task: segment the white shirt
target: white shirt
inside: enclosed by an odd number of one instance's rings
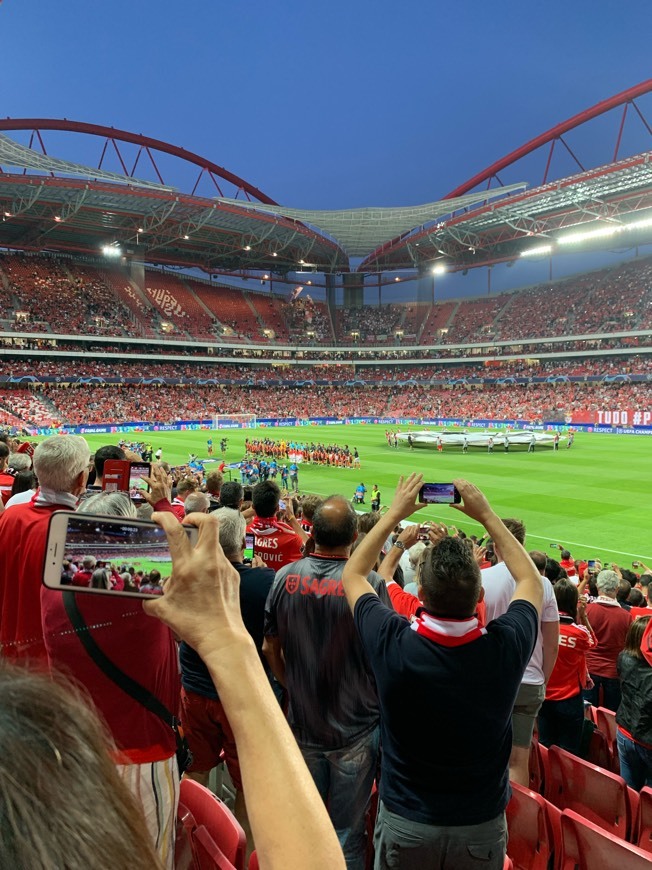
[[[13,496],[9,499],[5,505],[5,510],[12,506],[13,506],[30,502],[35,494],[36,490],[31,489],[26,491],[19,493]]]
[[[508,608],[516,587],[515,581],[504,562],[500,562],[495,566],[481,570],[482,585],[485,591],[486,619],[487,623],[505,613]],[[541,622],[559,622],[559,616],[557,604],[552,585],[548,579],[543,576],[543,602],[537,638],[531,658],[525,670],[522,682],[531,685],[540,685],[544,684],[543,661],[543,640],[541,632]]]

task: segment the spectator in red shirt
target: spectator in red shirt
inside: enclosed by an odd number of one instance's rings
[[[97,560],[92,556],[87,556],[83,559],[81,569],[74,574],[70,582],[71,586],[82,587],[90,587]]]
[[[14,480],[14,476],[7,471],[10,452],[9,447],[4,442],[0,442],[0,497],[4,505],[11,496],[11,492]]]
[[[16,505],[0,516],[0,641],[4,658],[45,662],[46,656],[40,614],[41,567],[44,558],[50,515],[57,510],[74,510],[81,495],[85,490],[89,472],[90,454],[87,442],[79,436],[66,435],[48,438],[39,444],[34,455],[34,469],[41,487],[29,503]]]
[[[302,558],[302,547],[308,537],[294,515],[291,498],[287,499],[285,514],[286,522],[276,518],[279,512],[280,490],[277,484],[271,481],[264,481],[254,487],[252,495],[252,503],[255,514],[254,518],[247,528],[247,532],[255,534],[255,550],[270,568],[277,570]]]
[[[559,611],[559,652],[551,675],[547,683],[545,700],[539,713],[538,724],[540,742],[547,747],[554,744],[575,754],[579,753],[584,717],[584,703],[581,691],[586,688],[588,680],[586,653],[596,642],[586,614],[586,599],[578,597],[578,589],[569,579],[563,578],[555,584],[554,591]]]
[[[144,612],[140,601],[126,598],[53,591],[42,586],[40,592],[41,616],[50,669],[63,671],[84,685],[109,728],[118,749],[114,759],[122,779],[140,804],[143,817],[163,867],[172,870],[174,863],[175,822],[179,793],[179,773],[176,757],[176,739],[172,728],[128,695],[110,679],[85,651],[71,623],[66,606],[66,596],[72,596],[93,638],[106,656],[121,670],[157,697],[166,708],[176,716],[178,712],[180,693],[176,646],[170,630],[157,620],[149,618]],[[126,494],[112,493],[105,498],[99,495],[82,503],[81,513],[100,511],[106,515],[136,517],[136,511]],[[109,573],[105,568],[91,572],[94,588],[107,588]]]
[[[587,662],[590,676],[594,684],[593,688],[584,690],[584,700],[595,706],[603,706],[613,711],[617,711],[621,698],[621,692],[617,669],[618,657],[625,644],[625,640],[631,620],[630,613],[619,606],[616,597],[620,584],[620,578],[614,570],[602,570],[596,580],[598,598],[587,606],[587,616],[594,631],[597,641],[596,646],[587,652]],[[602,705],[599,698],[601,688],[603,693]]]

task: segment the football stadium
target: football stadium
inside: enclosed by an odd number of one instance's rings
[[[652,78],[583,105],[558,85],[555,123],[532,134],[531,116],[513,113],[499,139],[478,135],[458,157],[459,176],[438,173],[392,205],[391,173],[375,175],[376,193],[351,196],[334,179],[322,196],[282,194],[293,163],[275,175],[261,144],[255,184],[222,165],[222,154],[177,120],[135,133],[125,106],[96,103],[88,121],[52,114],[0,118],[0,652],[0,731],[6,742],[2,867],[356,870],[652,867],[652,675],[650,493],[652,469]],[[418,146],[397,156],[425,176],[431,164]],[[298,126],[284,150],[311,151]],[[347,142],[336,141],[332,160],[347,161]]]

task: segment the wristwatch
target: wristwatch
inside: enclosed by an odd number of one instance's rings
[[[408,549],[406,548],[405,544],[401,541],[397,540],[397,541],[393,543],[393,546],[399,549],[404,552]]]

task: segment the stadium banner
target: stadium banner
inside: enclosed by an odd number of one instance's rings
[[[517,419],[501,420],[446,418],[417,418],[363,417],[336,418],[332,417],[290,418],[262,418],[257,421],[258,427],[264,428],[283,427],[293,427],[347,424],[355,425],[374,424],[389,426],[405,426],[410,425],[448,427],[452,428],[519,429],[525,428],[536,431],[555,431],[566,432],[571,428],[576,431],[615,434],[652,435],[652,416],[646,416],[647,412],[628,412],[618,411],[619,416],[609,424],[603,424],[592,420],[579,422],[554,420],[535,424],[530,421]],[[47,436],[59,434],[93,435],[98,434],[129,434],[161,432],[211,430],[212,420],[190,420],[167,424],[140,422],[136,421],[117,424],[109,423],[85,426],[50,428],[25,428],[30,435]],[[651,425],[627,424],[631,419],[644,419]],[[244,427],[236,423],[228,428],[237,429]],[[604,412],[596,412],[593,417]]]

